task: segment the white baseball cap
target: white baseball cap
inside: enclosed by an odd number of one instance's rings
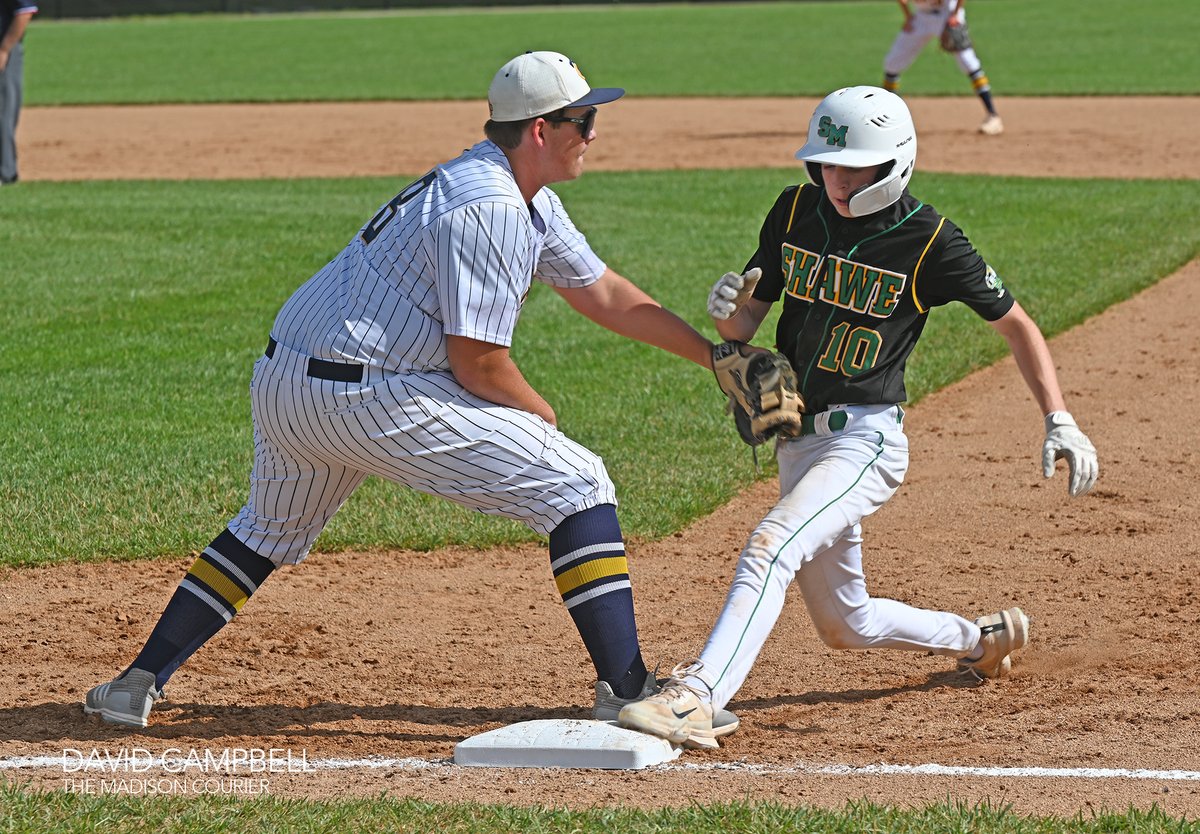
[[[490,85],[488,96],[491,119],[498,122],[518,121],[548,114],[563,108],[596,105],[614,101],[625,94],[622,88],[591,88],[575,63],[562,54],[548,51],[536,51],[517,56],[499,69]]]

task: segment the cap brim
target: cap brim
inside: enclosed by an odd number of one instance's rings
[[[581,98],[564,106],[569,108],[599,105],[614,101],[622,97],[625,93],[624,88],[594,88],[587,94]]]

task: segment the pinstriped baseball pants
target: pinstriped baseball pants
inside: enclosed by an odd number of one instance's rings
[[[535,415],[482,400],[463,389],[449,372],[396,374],[368,367],[361,383],[309,377],[306,357],[278,344],[271,357],[261,357],[255,365],[251,385],[255,451],[248,502],[229,524],[230,531],[250,548],[279,566],[303,561],[318,535],[351,493],[369,475],[376,475],[479,511],[520,521],[546,536],[564,519],[591,506],[616,503],[615,490],[601,459]]]
[[[711,691],[714,708],[724,707],[742,685],[781,612],[788,586],[796,578],[818,633],[830,647],[846,649],[886,648],[927,651],[958,657],[967,654],[980,639],[977,625],[955,614],[919,609],[891,600],[870,597],[862,567],[862,519],[879,509],[896,492],[908,468],[908,443],[900,422],[903,414],[897,406],[845,406],[849,421],[844,431],[803,437],[778,444],[781,499],[752,533],[740,557],[726,601],[701,655],[703,666],[697,678]]]

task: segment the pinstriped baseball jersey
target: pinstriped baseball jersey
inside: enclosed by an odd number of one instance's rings
[[[453,334],[508,347],[525,297],[534,278],[558,287],[588,286],[607,269],[571,221],[557,196],[545,187],[526,205],[502,150],[486,140],[422,177],[382,207],[341,253],[296,291],[277,315],[267,355],[257,361],[251,384],[255,448],[249,501],[228,527],[244,545],[278,565],[300,562],[330,519],[367,476],[376,475],[482,512],[514,519],[545,535],[582,509],[616,502],[615,489],[600,458],[534,414],[486,401],[462,387],[450,371],[445,336]]]
[[[586,286],[601,276],[606,268],[574,226],[557,196],[548,188],[540,189],[529,206],[523,200],[503,151],[487,139],[413,183],[382,208],[334,259],[302,286],[282,308],[271,332],[281,344],[313,357],[368,365],[392,371],[450,370],[444,336],[455,335],[510,347],[520,308],[534,278],[558,287]]]
[[[632,286],[597,258],[546,184],[580,176],[584,154],[594,138],[595,106],[621,98],[623,88],[590,88],[572,60],[558,53],[541,51],[519,55],[500,68],[489,87],[487,134],[500,137],[505,149],[485,140],[431,171],[383,205],[338,254],[298,289],[280,309],[250,382],[255,454],[246,504],[195,561],[127,673],[87,691],[82,708],[108,722],[140,728],[173,672],[233,618],[277,566],[301,562],[332,517],[368,475],[379,476],[485,513],[512,518],[547,536],[554,580],[596,669],[594,718],[611,718],[621,702],[641,692],[649,676],[641,653],[614,487],[599,457],[556,430],[552,409],[524,381],[506,351],[533,279],[553,285],[584,315],[605,326],[639,300]],[[646,324],[614,328],[701,360],[705,340],[659,307],[648,315],[672,331],[663,339]],[[399,522],[414,531],[420,520],[400,517]]]

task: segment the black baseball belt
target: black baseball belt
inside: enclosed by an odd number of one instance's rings
[[[364,375],[364,366],[356,363],[343,363],[314,358],[308,358],[307,375],[312,378],[342,382],[361,383]],[[272,359],[278,343],[273,337],[269,337],[265,355],[268,359]]]

